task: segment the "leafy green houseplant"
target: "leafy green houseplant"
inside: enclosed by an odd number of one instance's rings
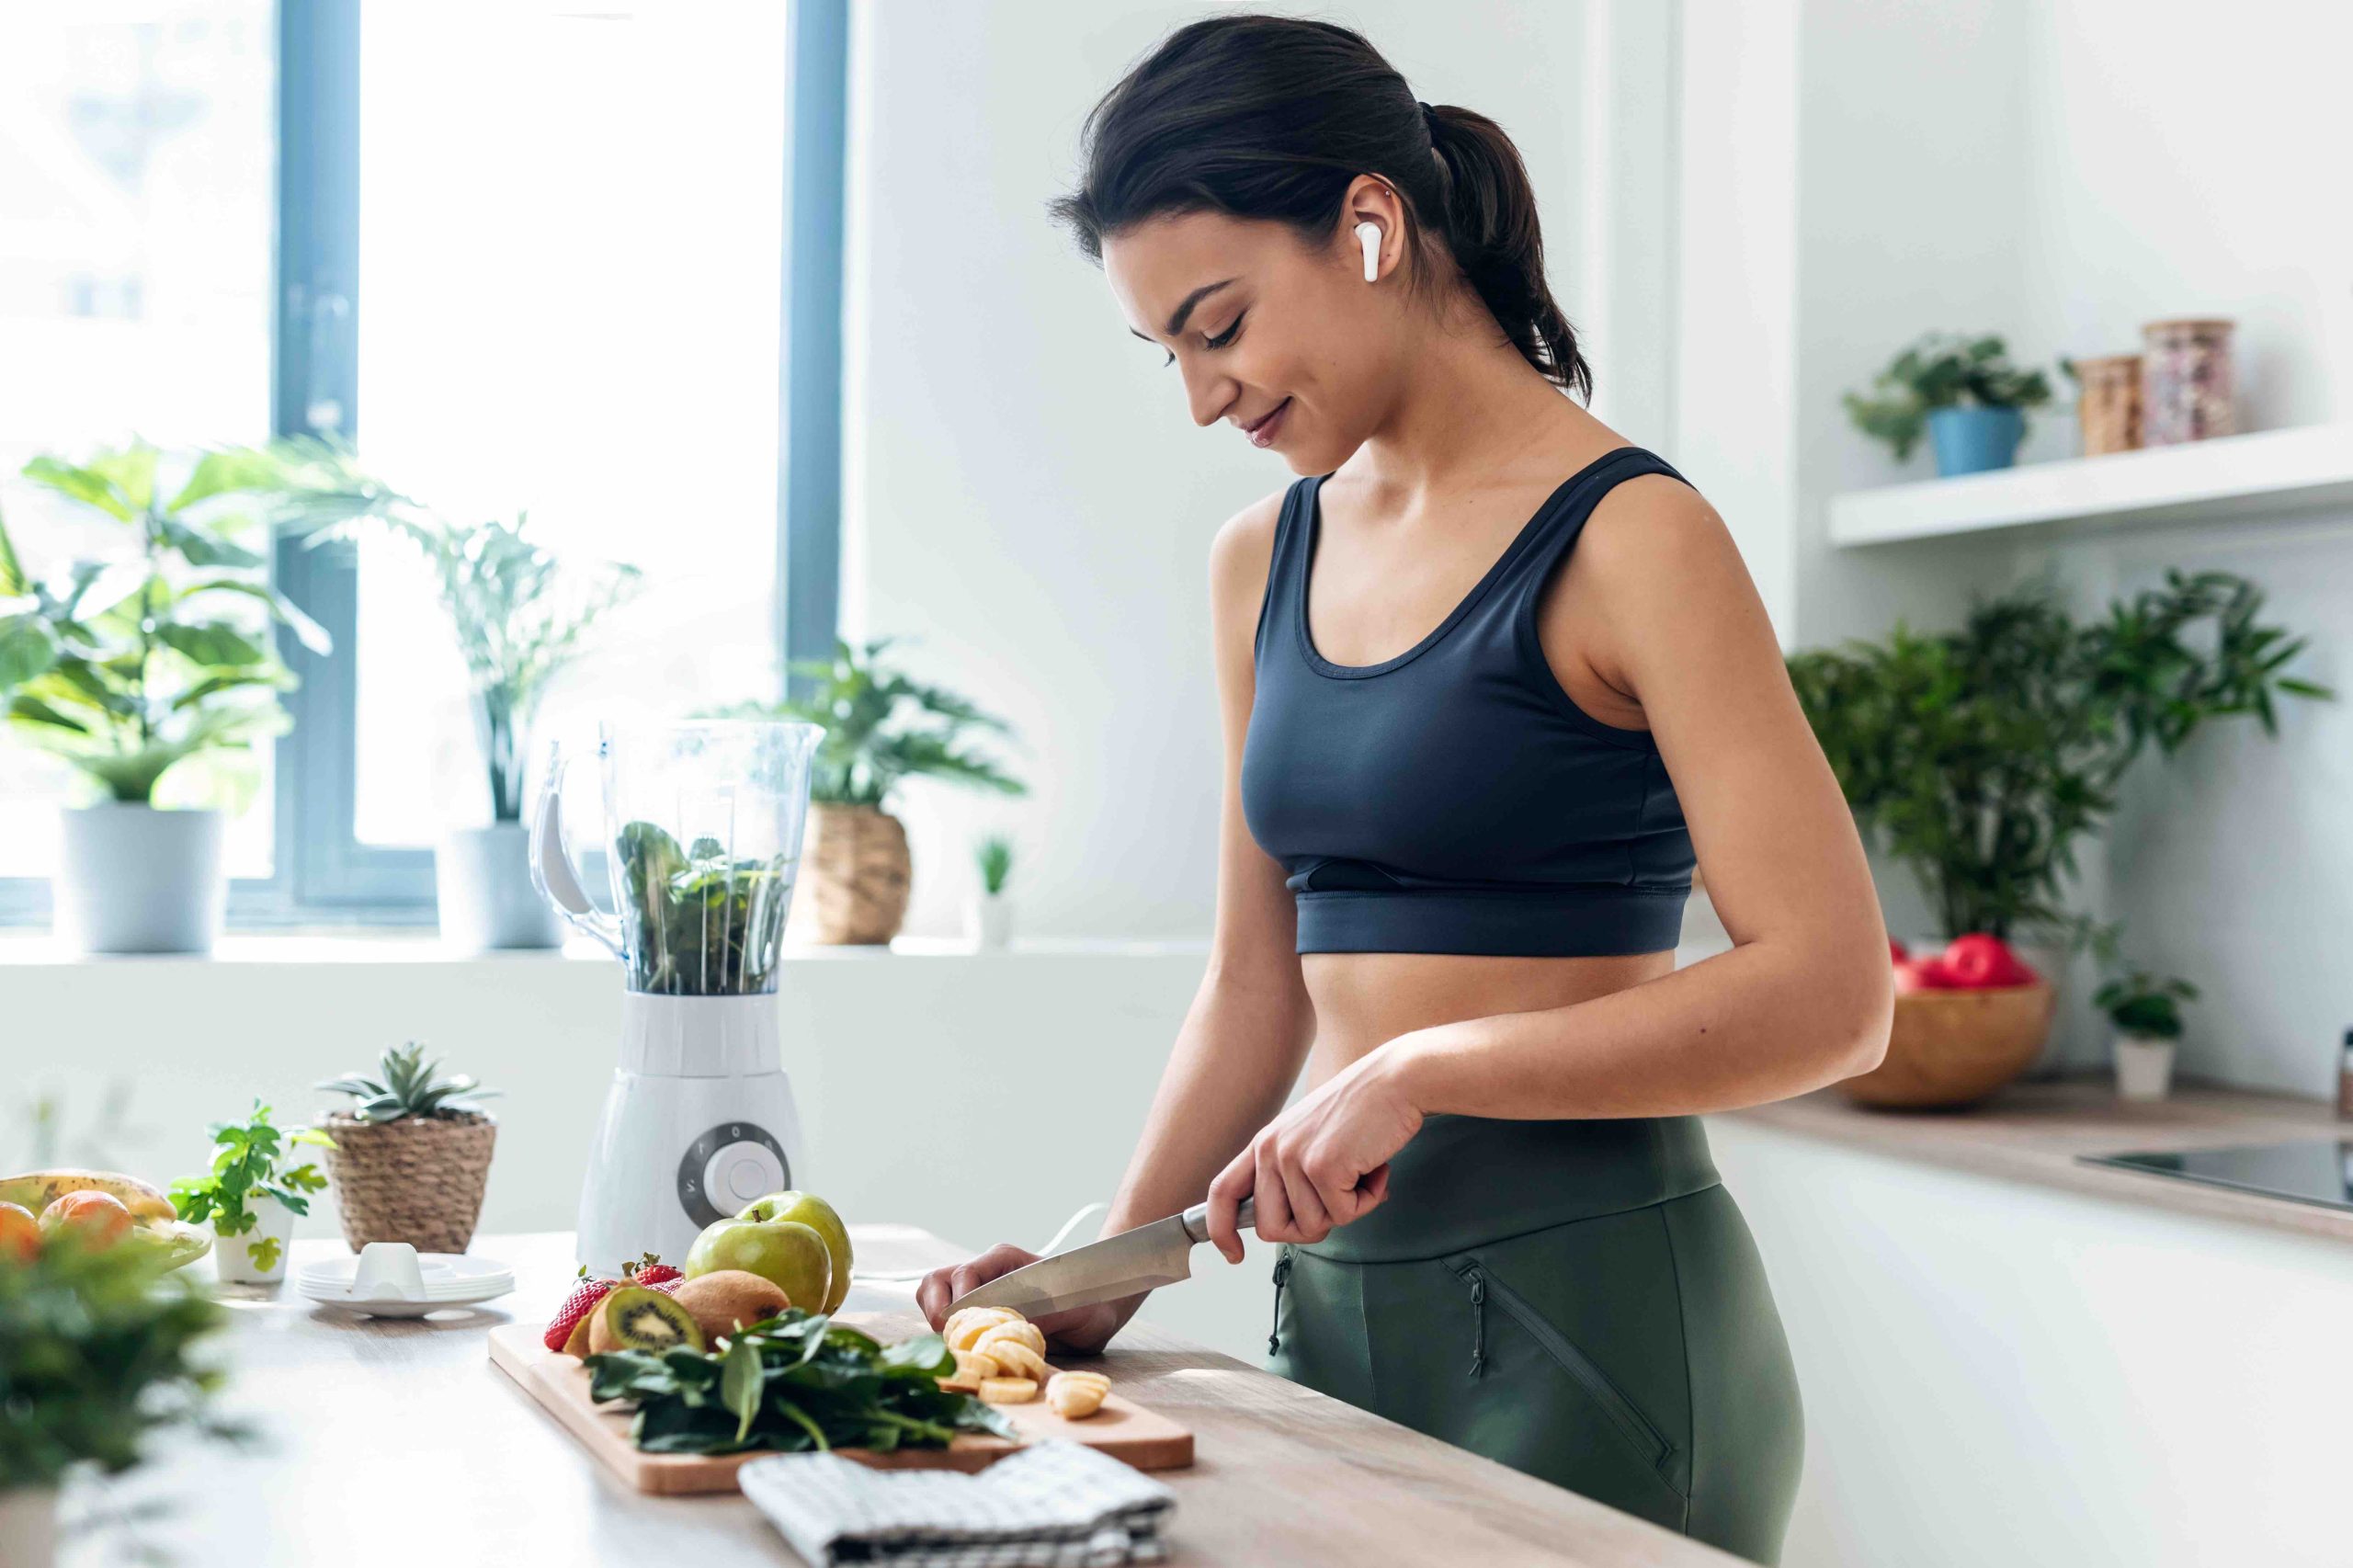
[[[2111,603],[2103,617],[2079,623],[2044,593],[2029,587],[1978,602],[1953,631],[1920,634],[1900,625],[1883,641],[1794,653],[1787,665],[1799,699],[1862,829],[1915,873],[1948,937],[1979,931],[2005,937],[2072,923],[2061,899],[2080,840],[2105,825],[2123,776],[2147,753],[2172,756],[2210,722],[2245,715],[2274,733],[2280,697],[2328,698],[2327,688],[2287,674],[2306,641],[2259,620],[2261,590],[2232,574],[2169,572],[2162,585]]]
[[[977,947],[984,950],[1003,949],[1009,943],[1012,903],[1005,892],[1015,856],[1011,840],[999,833],[982,835],[974,844],[974,859],[980,885],[971,903],[970,923]]]
[[[257,1100],[246,1120],[214,1123],[208,1131],[215,1145],[208,1172],[175,1182],[169,1192],[179,1219],[191,1223],[210,1222],[218,1240],[221,1278],[244,1283],[280,1279],[292,1218],[308,1214],[309,1196],[326,1188],[327,1177],[309,1163],[292,1164],[284,1158],[299,1146],[333,1147],[329,1135],[309,1127],[280,1130],[273,1124],[270,1108]]]
[[[1869,393],[1845,392],[1841,400],[1855,426],[1866,435],[1887,443],[1899,461],[1908,458],[1923,434],[1938,425],[1938,472],[1948,473],[2007,465],[2024,431],[2024,410],[2048,403],[2052,392],[2042,371],[2014,367],[1999,335],[1972,336],[1930,333],[1901,350],[1875,380]],[[1991,444],[1979,450],[1967,450],[1973,434]]]
[[[20,1561],[43,1561],[43,1546],[53,1543],[54,1492],[70,1474],[84,1467],[116,1474],[140,1463],[151,1436],[176,1427],[232,1438],[242,1430],[212,1415],[210,1401],[224,1378],[204,1354],[204,1343],[222,1327],[226,1313],[181,1274],[161,1272],[146,1249],[92,1244],[68,1228],[48,1237],[34,1256],[0,1257],[0,1525],[6,1548]]]
[[[2197,999],[2198,988],[2185,979],[2135,970],[2105,983],[2093,997],[2115,1027],[2114,1053],[2119,1096],[2130,1101],[2162,1100],[2168,1093],[2177,1044],[2184,1029],[2179,1003]]]
[[[21,741],[60,758],[96,786],[100,804],[64,815],[64,857],[56,883],[60,928],[73,945],[99,951],[206,951],[220,926],[222,815],[215,808],[154,814],[159,787],[234,800],[252,789],[252,773],[239,769],[256,742],[284,732],[290,723],[278,696],[296,683],[270,646],[269,623],[284,624],[313,653],[327,652],[327,634],[267,582],[262,516],[282,497],[287,476],[268,453],[241,448],[202,453],[176,485],[165,483],[163,454],[145,444],[99,452],[78,464],[44,455],[25,466],[25,477],[125,528],[124,549],[36,573],[0,525],[0,685],[8,727]]]
[[[927,777],[1013,796],[1026,793],[1026,786],[965,741],[971,731],[1011,738],[1010,726],[950,690],[915,681],[885,659],[896,638],[870,640],[859,650],[838,639],[832,659],[794,660],[788,668],[813,683],[808,697],[775,704],[738,704],[715,717],[790,719],[818,724],[825,730],[813,767],[811,833],[804,882],[810,895],[809,928],[821,943],[881,943],[896,934],[904,915],[912,872],[904,828],[888,809],[895,786],[909,777]]]
[[[477,1103],[494,1094],[467,1074],[443,1076],[420,1042],[412,1041],[382,1051],[375,1074],[349,1074],[316,1085],[321,1091],[349,1096],[350,1104],[325,1118],[328,1166],[346,1240],[355,1253],[370,1242],[403,1241],[423,1252],[462,1253],[477,1224],[495,1139],[495,1122]]]

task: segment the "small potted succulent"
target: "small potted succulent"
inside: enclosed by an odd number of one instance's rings
[[[325,1188],[328,1178],[306,1159],[299,1164],[286,1163],[295,1146],[334,1147],[328,1135],[311,1128],[278,1129],[272,1124],[270,1108],[257,1100],[246,1121],[214,1123],[209,1130],[215,1149],[207,1174],[175,1181],[169,1194],[180,1220],[191,1223],[210,1222],[216,1239],[219,1278],[234,1283],[274,1284],[281,1281],[294,1217],[307,1215],[309,1196]]]
[[[2095,994],[2095,1004],[2105,1011],[2115,1028],[2114,1057],[2119,1096],[2125,1100],[2154,1101],[2167,1097],[2177,1043],[2185,1028],[2179,1004],[2198,998],[2198,988],[2185,979],[2135,970],[2105,984]]]
[[[905,777],[925,776],[1019,796],[1027,788],[992,760],[961,745],[965,730],[986,730],[1009,737],[1009,725],[947,690],[921,684],[887,666],[882,656],[895,639],[881,637],[857,650],[838,639],[833,659],[793,660],[790,670],[815,681],[807,699],[741,704],[709,715],[717,718],[788,719],[815,723],[826,731],[813,765],[810,814],[801,887],[788,921],[787,938],[827,944],[886,944],[899,930],[907,906],[912,869],[904,826],[887,808],[892,790]]]
[[[53,881],[57,929],[69,946],[89,953],[210,951],[225,912],[224,802],[250,798],[257,778],[248,760],[253,745],[290,726],[278,695],[296,682],[270,647],[269,622],[284,624],[313,653],[328,651],[327,634],[269,585],[253,507],[283,495],[287,476],[270,454],[244,449],[204,453],[173,487],[156,449],[140,443],[74,464],[44,455],[25,465],[25,477],[131,530],[128,548],[36,576],[0,527],[0,695],[8,725],[23,742],[59,757],[94,785],[97,800],[63,812],[60,864]]]
[[[1010,839],[997,833],[982,836],[974,846],[975,868],[981,882],[970,903],[970,923],[977,947],[983,950],[1002,949],[1007,946],[1011,925],[1010,899],[1005,892],[1013,859],[1013,848]]]
[[[62,1483],[83,1468],[119,1474],[142,1462],[149,1435],[176,1426],[227,1438],[240,1430],[212,1415],[209,1403],[222,1376],[200,1353],[201,1343],[222,1327],[226,1313],[182,1275],[163,1272],[147,1250],[109,1244],[70,1225],[54,1232],[0,1243],[0,1564],[7,1568],[51,1568],[57,1543],[56,1499]]]
[[[474,1102],[495,1094],[465,1074],[443,1078],[418,1041],[384,1051],[375,1077],[349,1074],[316,1085],[320,1090],[349,1096],[354,1103],[326,1118],[325,1130],[332,1139],[326,1156],[345,1239],[355,1255],[372,1242],[405,1242],[421,1252],[464,1253],[478,1221],[495,1136],[495,1121]]]
[[[2049,402],[2052,392],[2043,371],[2021,369],[2009,363],[2004,341],[1999,335],[1967,336],[1931,332],[1901,351],[1874,381],[1870,396],[1849,392],[1842,399],[1854,424],[1867,435],[1887,442],[1899,460],[1907,460],[1924,429],[1931,437],[1939,477],[2011,467],[2026,428],[2025,410]]]

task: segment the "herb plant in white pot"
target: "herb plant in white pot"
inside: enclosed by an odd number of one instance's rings
[[[2156,1101],[2167,1097],[2177,1042],[2185,1028],[2178,1003],[2196,1000],[2199,990],[2186,979],[2134,971],[2102,986],[2094,998],[2114,1025],[2114,1061],[2120,1098],[2136,1101]]]
[[[192,801],[249,797],[256,779],[246,762],[255,742],[283,733],[290,723],[278,696],[296,682],[270,648],[269,622],[284,623],[313,653],[328,651],[327,634],[268,584],[252,508],[281,490],[282,472],[267,454],[237,449],[203,454],[175,491],[160,485],[157,449],[140,444],[74,464],[42,456],[25,466],[25,477],[129,528],[133,546],[108,558],[75,560],[36,576],[0,526],[0,687],[9,728],[24,742],[61,758],[97,788],[98,800],[63,812],[60,863],[52,882],[57,931],[72,948],[86,952],[209,952],[225,912],[224,809]]]
[[[214,1123],[209,1130],[215,1147],[207,1174],[174,1182],[170,1196],[180,1219],[190,1223],[210,1221],[215,1236],[218,1276],[225,1282],[270,1285],[282,1281],[294,1217],[307,1215],[309,1196],[327,1187],[327,1176],[310,1163],[291,1164],[285,1158],[296,1145],[333,1148],[333,1139],[312,1128],[279,1129],[272,1124],[270,1108],[256,1100],[246,1121]]]
[[[1013,859],[1013,846],[1006,835],[992,834],[979,838],[974,848],[975,867],[981,882],[972,896],[969,923],[977,947],[983,950],[1004,949],[1008,944],[1012,921],[1011,901],[1006,890]]]

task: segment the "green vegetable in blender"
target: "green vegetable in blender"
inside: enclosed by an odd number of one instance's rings
[[[1013,1436],[1012,1425],[1000,1412],[972,1396],[943,1390],[937,1380],[953,1370],[954,1358],[937,1333],[887,1346],[824,1315],[792,1308],[730,1337],[725,1351],[619,1351],[587,1358],[594,1400],[633,1399],[632,1439],[643,1452],[720,1453],[758,1449],[795,1452],[850,1447],[881,1450],[947,1447],[960,1431]]]
[[[617,840],[623,895],[621,916],[629,931],[630,988],[642,993],[676,995],[755,994],[772,989],[777,958],[794,881],[795,863],[780,858],[730,858],[723,845],[710,837],[698,837],[687,851],[662,826],[641,820],[624,825]]]

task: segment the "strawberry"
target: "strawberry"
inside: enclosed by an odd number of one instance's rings
[[[673,1288],[686,1278],[679,1268],[661,1262],[657,1254],[646,1253],[642,1262],[631,1268],[624,1267],[632,1283],[651,1288]]]
[[[563,1350],[574,1329],[621,1281],[606,1278],[589,1278],[583,1265],[579,1282],[566,1299],[548,1327],[543,1342],[550,1350]]]

